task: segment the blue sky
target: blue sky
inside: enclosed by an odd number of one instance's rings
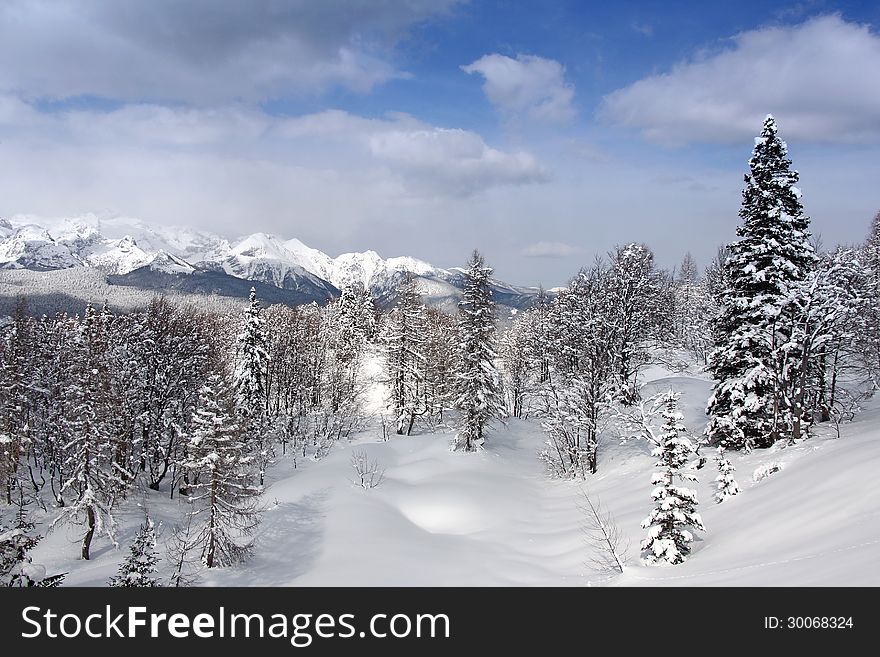
[[[673,266],[688,249],[704,264],[734,234],[744,169],[763,115],[774,112],[801,178],[805,205],[826,245],[861,240],[880,199],[880,2],[546,2],[361,0],[312,2],[130,1],[26,2],[11,0],[0,11],[0,146],[0,215],[63,216],[91,212],[208,229],[233,237],[258,230],[301,239],[332,254],[373,248],[386,256],[408,254],[445,266],[458,265],[475,245],[485,251],[499,276],[513,282],[557,285],[616,242],[643,241],[654,249],[661,265]]]

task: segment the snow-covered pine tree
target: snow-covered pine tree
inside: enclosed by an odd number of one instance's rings
[[[253,484],[254,458],[245,443],[241,427],[237,422],[233,402],[227,394],[228,384],[221,375],[213,374],[201,389],[197,408],[192,422],[193,430],[187,445],[187,458],[182,464],[189,474],[189,499],[193,506],[194,537],[190,543],[192,547],[200,549],[202,561],[207,567],[226,566],[241,562],[248,557],[252,550],[251,534],[258,524],[260,517],[257,505],[261,489]]]
[[[722,446],[718,446],[715,459],[719,473],[715,480],[716,484],[716,490],[714,494],[715,501],[720,504],[728,498],[740,493],[739,488],[733,474],[735,468],[725,454],[725,448]]]
[[[116,587],[157,587],[162,585],[155,576],[156,568],[159,558],[156,553],[156,540],[154,524],[151,519],[147,516],[141,526],[130,548],[130,553],[121,564],[117,575],[110,578],[107,586]]]
[[[495,341],[496,327],[490,280],[492,269],[486,266],[483,256],[475,249],[464,272],[464,284],[462,298],[459,303],[457,371],[455,378],[455,406],[461,413],[459,431],[452,445],[455,450],[476,451],[484,444],[486,427],[493,419],[505,416],[496,361]]]
[[[395,419],[396,433],[410,435],[417,417],[425,412],[423,389],[425,380],[427,328],[426,319],[426,309],[419,294],[415,277],[407,271],[397,289],[397,304],[388,316],[382,341],[384,347],[386,366],[386,376],[390,393],[390,407]]]
[[[244,324],[237,341],[233,379],[236,411],[241,418],[243,432],[256,458],[260,486],[264,481],[265,471],[273,456],[267,417],[268,396],[267,391],[269,337],[255,289],[252,286],[249,296],[249,305],[245,312]]]
[[[677,407],[680,394],[671,390],[657,398],[652,414],[658,411],[664,422],[658,433],[646,422],[643,427],[645,436],[653,446],[652,456],[659,458],[655,464],[660,470],[653,475],[651,482],[655,487],[651,496],[657,506],[642,523],[642,527],[648,530],[648,536],[640,545],[647,563],[677,564],[683,562],[688,556],[693,538],[692,529],[705,530],[697,508],[697,500],[695,490],[679,485],[678,481],[696,481],[696,477],[688,471],[689,460],[694,454],[694,445],[687,435],[687,429],[681,422],[683,417]]]
[[[233,381],[236,407],[240,415],[246,418],[256,418],[264,414],[266,405],[266,379],[268,367],[267,346],[268,339],[265,322],[262,316],[260,304],[256,296],[256,290],[252,287],[249,294],[249,305],[245,312],[243,327],[237,339],[237,343]]]
[[[716,380],[707,410],[710,419],[706,431],[709,442],[736,449],[768,446],[791,430],[787,383],[783,378],[787,360],[797,360],[800,354],[780,349],[786,342],[791,323],[785,309],[790,289],[806,278],[816,261],[809,230],[809,218],[804,215],[797,183],[798,173],[792,170],[785,143],[779,138],[776,124],[772,116],[767,116],[750,160],[740,215],[742,223],[737,230],[740,239],[732,244],[725,265],[725,287],[721,309],[714,326],[716,345],[710,357],[709,368]]]

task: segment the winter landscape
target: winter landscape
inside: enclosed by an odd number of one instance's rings
[[[584,110],[596,72],[529,53],[549,40],[511,53],[466,57],[447,73],[446,50],[484,48],[485,31],[464,45],[449,30],[498,17],[492,3],[330,3],[323,9],[290,6],[264,21],[231,4],[181,3],[160,13],[171,22],[98,1],[74,18],[61,3],[40,5],[54,20],[114,36],[137,65],[126,83],[94,47],[67,36],[82,62],[102,61],[91,73],[56,80],[35,53],[19,74],[0,73],[0,163],[5,175],[0,235],[0,585],[12,587],[378,586],[880,586],[880,202],[876,188],[877,100],[837,71],[859,47],[880,66],[877,9],[779,7],[729,28],[730,17],[699,15],[728,41],[655,70],[621,58],[615,70],[642,70],[598,95],[599,109]],[[428,108],[415,89],[421,76],[455,91],[494,122],[492,146],[456,112]],[[0,8],[0,36],[27,28],[40,43],[49,23],[32,2]],[[642,41],[661,39],[662,19],[591,17]],[[586,18],[563,2],[548,23],[562,44],[604,43],[600,36],[569,36],[561,24]],[[707,81],[743,72],[768,95],[746,98]],[[771,93],[794,80],[810,88],[834,81],[836,96]],[[223,77],[213,81],[186,43],[217,55]],[[501,22],[489,32],[498,44],[525,27]],[[783,82],[760,64],[776,54],[787,64]],[[183,67],[173,76],[157,52],[162,42]],[[296,73],[269,64],[281,54],[300,64]],[[217,34],[192,18],[215,10]],[[339,47],[319,47],[308,26]],[[81,157],[83,174],[64,169]],[[706,96],[686,97],[695,84]]]

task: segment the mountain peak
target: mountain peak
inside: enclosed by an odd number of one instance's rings
[[[343,287],[367,288],[385,306],[393,304],[401,277],[408,272],[419,278],[418,285],[427,302],[454,310],[462,284],[460,270],[443,270],[408,255],[384,259],[376,250],[346,253],[333,258],[295,238],[286,240],[274,234],[256,232],[232,243],[216,235],[190,228],[155,226],[127,217],[101,217],[89,215],[43,221],[28,216],[17,215],[0,221],[0,269],[29,269],[38,271],[86,266],[122,278],[132,274],[138,285],[147,285],[151,279],[149,272],[178,276],[203,275],[205,281],[215,280],[212,276],[221,273],[239,280],[259,282],[292,292],[296,298],[325,301],[338,295]],[[512,307],[527,307],[536,291],[495,282],[498,301]]]

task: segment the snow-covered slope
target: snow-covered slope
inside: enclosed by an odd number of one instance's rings
[[[58,241],[44,228],[33,224],[25,224],[14,227],[7,236],[0,240],[0,269],[30,269],[39,271],[43,270],[62,269],[77,266],[83,264],[81,259],[65,244]]]
[[[829,429],[795,446],[730,455],[742,493],[718,506],[712,502],[713,466],[701,470],[696,488],[706,532],[700,533],[688,562],[668,568],[641,565],[637,546],[645,535],[639,524],[651,510],[653,460],[644,442],[606,440],[601,448],[599,473],[583,483],[548,479],[536,454],[543,440],[539,422],[514,420],[493,430],[482,453],[468,454],[449,452],[450,432],[393,438],[383,443],[378,414],[384,410],[379,362],[372,363],[369,374],[375,378],[369,397],[374,416],[371,426],[351,443],[341,442],[319,462],[281,459],[271,468],[265,500],[268,507],[256,537],[256,556],[239,567],[201,572],[201,585],[526,585],[579,586],[594,585],[829,585],[880,586],[880,478],[880,404],[876,400],[835,439]],[[92,562],[76,560],[76,536],[60,531],[45,538],[34,556],[52,572],[70,571],[66,585],[103,585],[127,553],[127,546],[142,518],[134,501],[122,512],[121,549],[113,549],[105,537],[97,541]],[[583,489],[610,511],[629,544],[629,568],[620,576],[594,570],[584,532]],[[711,384],[705,379],[650,368],[644,394],[673,388],[681,392],[685,423],[696,433],[703,427],[703,409]],[[363,449],[385,469],[385,483],[369,492],[352,484],[350,458],[354,449]],[[147,492],[146,502],[160,527],[159,543],[165,543],[183,511],[178,500],[169,500],[166,492]],[[781,463],[781,471],[754,482],[752,472],[769,463]]]
[[[317,274],[313,273],[297,263],[293,253],[287,249],[283,241],[274,236],[261,233],[255,233],[238,242],[220,262],[224,271],[230,275],[248,280],[266,283],[280,288],[293,290],[312,289],[325,290],[328,298],[335,296],[339,291]]]

